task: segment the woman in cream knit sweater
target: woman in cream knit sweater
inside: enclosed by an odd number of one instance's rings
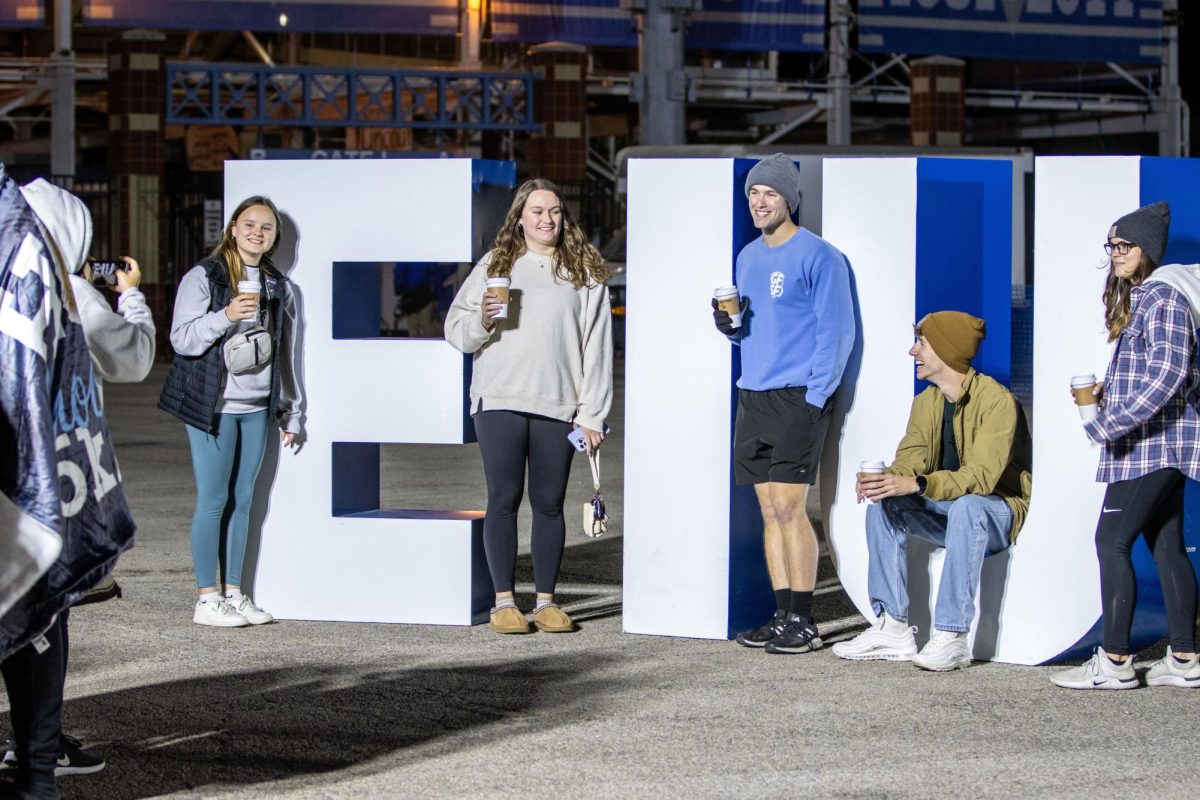
[[[497,599],[489,625],[499,633],[529,633],[532,628],[513,600],[517,537],[516,519],[528,468],[530,501],[533,512],[532,552],[537,598],[531,621],[543,632],[566,632],[575,629],[572,620],[554,603],[554,591],[565,540],[563,506],[574,448],[567,438],[574,428],[581,429],[589,452],[600,446],[612,396],[612,354],[610,302],[606,282],[610,275],[601,255],[587,240],[562,203],[560,190],[550,181],[534,179],[520,186],[491,250],[478,263],[457,294],[446,320],[446,340],[458,350],[474,354],[471,394],[471,410],[483,459],[488,495],[483,541]],[[486,287],[488,278],[507,278],[511,280],[508,317],[498,295]]]

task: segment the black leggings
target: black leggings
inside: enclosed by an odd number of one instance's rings
[[[529,497],[532,510],[532,555],[536,591],[547,595],[554,592],[565,539],[563,507],[574,449],[567,437],[572,428],[570,423],[530,414],[508,411],[481,411],[473,417],[482,456],[488,491],[487,509],[484,524],[484,545],[495,593],[511,592],[514,586],[517,549],[517,513],[523,495],[527,462],[529,478]]]
[[[60,752],[61,721],[66,652],[64,647],[66,624],[65,614],[60,616],[44,635],[50,646],[40,654],[32,643],[12,654],[0,666],[8,694],[14,746],[17,756],[17,787],[31,798],[58,798],[55,786],[55,770]]]
[[[1138,478],[1112,483],[1107,488],[1095,538],[1101,573],[1101,589],[1103,605],[1103,646],[1107,652],[1117,655],[1130,655],[1129,639],[1136,599],[1136,580],[1130,551],[1139,534],[1143,534],[1156,563],[1164,597],[1171,647],[1176,652],[1195,652],[1196,578],[1185,550],[1183,536],[1184,476],[1175,469],[1161,469]]]

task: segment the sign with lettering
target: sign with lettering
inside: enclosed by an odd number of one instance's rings
[[[739,50],[819,51],[824,48],[825,0],[705,0],[703,8],[688,15],[686,46],[692,48]],[[586,45],[635,47],[637,43],[636,16],[619,0],[495,0],[492,5],[492,40],[528,43],[563,41]]]
[[[1156,63],[1162,59],[1163,0],[860,0],[858,6],[859,42],[861,51],[1011,59],[1135,63]]]

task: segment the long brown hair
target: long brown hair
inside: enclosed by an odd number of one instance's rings
[[[230,288],[236,292],[238,282],[245,279],[245,266],[238,251],[232,232],[239,217],[250,207],[260,205],[270,209],[275,219],[275,238],[271,247],[263,256],[258,268],[271,272],[278,272],[270,258],[280,244],[281,217],[275,204],[266,196],[252,196],[242,201],[235,209],[225,227],[221,241],[210,253],[210,257],[222,256],[226,264]]]
[[[569,282],[577,289],[589,283],[604,284],[612,275],[599,251],[588,241],[578,224],[574,221],[562,199],[562,194],[553,182],[543,179],[531,179],[519,187],[504,221],[498,230],[492,250],[488,270],[488,277],[511,277],[513,263],[525,253],[527,249],[521,224],[521,216],[529,197],[534,191],[543,190],[552,192],[558,200],[562,214],[562,225],[553,258],[554,274],[558,279]]]
[[[1108,331],[1108,342],[1114,342],[1129,323],[1131,315],[1131,289],[1141,284],[1157,266],[1143,251],[1137,268],[1129,278],[1117,277],[1110,258],[1109,270],[1102,296],[1105,307],[1105,324]]]

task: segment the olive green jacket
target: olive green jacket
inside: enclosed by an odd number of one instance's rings
[[[939,388],[931,386],[914,398],[906,432],[898,447],[895,459],[885,472],[905,476],[925,475],[927,479],[926,497],[936,500],[952,500],[968,494],[996,495],[1004,499],[1013,512],[1010,540],[1014,542],[1027,514],[1031,492],[1031,439],[1023,411],[1014,395],[995,380],[970,368],[963,385],[963,393],[955,405],[953,430],[961,468],[953,471],[940,469],[945,396]]]

